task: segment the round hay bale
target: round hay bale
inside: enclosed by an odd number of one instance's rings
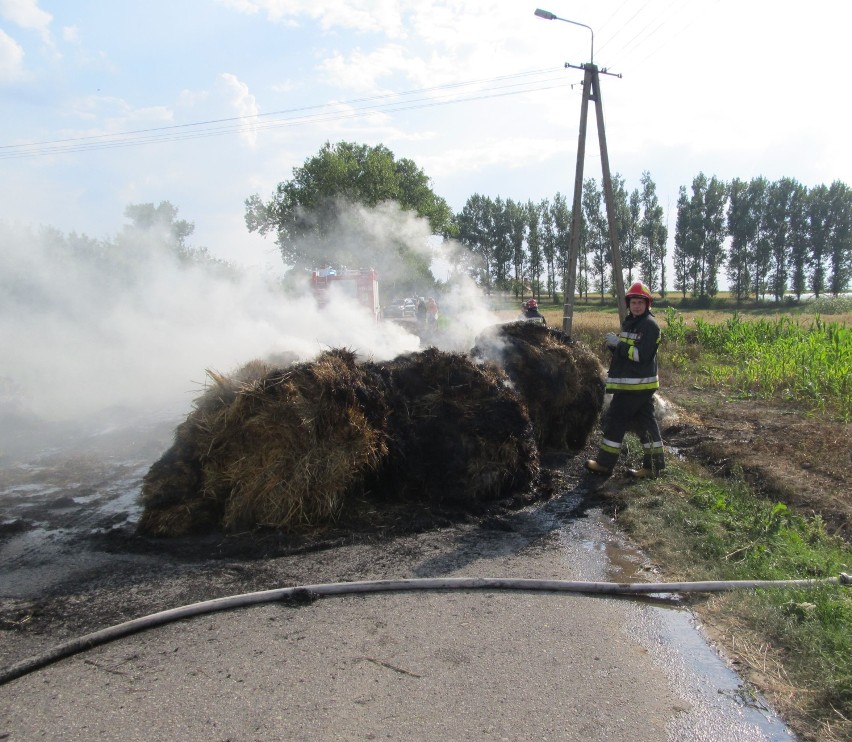
[[[137,527],[141,533],[160,536],[176,536],[205,532],[219,526],[222,508],[219,502],[202,496],[204,481],[203,461],[212,447],[218,417],[235,400],[242,385],[248,382],[253,374],[257,379],[269,370],[260,361],[252,361],[240,369],[233,379],[208,370],[207,374],[212,384],[192,403],[194,408],[185,421],[176,428],[173,445],[151,467],[144,477],[140,498],[143,512]]]
[[[376,468],[387,453],[385,429],[387,412],[382,385],[365,367],[356,365],[354,352],[334,350],[322,354],[317,360],[283,369],[244,368],[236,376],[243,380],[229,400],[215,409],[206,393],[181,429],[180,439],[149,472],[143,483],[142,500],[146,510],[138,526],[143,533],[174,536],[210,529],[211,521],[228,533],[265,526],[290,532],[329,521],[338,513],[347,490],[360,482],[364,471]],[[214,379],[219,387],[230,389],[238,382]],[[176,485],[187,487],[179,498]]]
[[[389,421],[389,454],[373,488],[376,493],[387,498],[416,498],[438,504],[470,507],[488,501],[509,497],[527,488],[538,475],[539,461],[530,421],[520,397],[508,387],[506,375],[495,366],[474,363],[468,356],[430,348],[423,352],[402,356],[384,365],[392,390],[393,413]]]
[[[525,402],[536,433],[537,441],[542,448],[563,450],[567,448],[577,450],[584,447],[597,421],[603,404],[605,387],[605,370],[595,356],[586,346],[572,341],[561,332],[536,323],[513,322],[487,328],[477,338],[471,354],[474,358],[490,360],[502,367]]]
[[[510,497],[528,489],[539,473],[538,451],[527,409],[504,372],[495,365],[432,349],[403,356],[385,364],[356,364],[354,352],[333,349],[312,362],[281,369],[254,361],[229,378],[208,371],[212,384],[196,402],[194,410],[176,432],[174,444],[149,471],[143,482],[140,533],[173,537],[217,529],[232,533],[266,526],[287,532],[327,525],[352,501],[407,501],[479,510],[482,503]]]

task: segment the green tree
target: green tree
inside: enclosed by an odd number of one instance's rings
[[[771,265],[768,280],[769,287],[776,302],[780,301],[787,292],[789,248],[791,221],[791,209],[793,197],[797,183],[789,178],[783,178],[769,185],[766,208],[767,237],[771,245]]]
[[[542,293],[541,288],[541,276],[544,271],[544,253],[542,247],[541,224],[541,215],[540,206],[529,200],[526,205],[527,219],[527,232],[528,266],[533,295],[540,301]]]
[[[524,278],[526,263],[525,242],[528,219],[528,213],[525,205],[506,198],[505,207],[514,276],[515,296],[523,296],[524,290]]]
[[[602,211],[602,192],[598,187],[595,178],[585,180],[583,185],[582,200],[583,218],[585,227],[584,231],[585,253],[590,257],[589,268],[591,274],[589,282],[596,288],[600,296],[601,303],[604,303],[606,294],[610,290],[611,262],[610,250],[607,227],[607,223]]]
[[[807,289],[807,268],[809,256],[809,244],[807,206],[809,197],[807,188],[798,183],[792,195],[790,206],[790,224],[788,236],[789,242],[789,267],[790,287],[798,301]]]
[[[757,226],[751,202],[749,184],[737,177],[729,184],[729,197],[727,215],[727,231],[731,239],[727,265],[727,275],[731,291],[734,295],[738,304],[749,295],[750,285],[749,247],[755,238]]]
[[[513,261],[514,253],[511,237],[511,226],[509,216],[508,202],[498,196],[492,203],[489,223],[490,227],[490,236],[494,250],[494,278],[495,284],[499,290],[507,290],[510,286],[510,270]]]
[[[563,289],[567,284],[567,275],[568,257],[570,246],[570,236],[571,212],[566,197],[559,192],[554,196],[551,208],[554,224],[554,235],[556,250],[556,261],[559,267],[560,283]]]
[[[656,233],[656,243],[654,247],[655,254],[658,256],[660,268],[660,276],[658,290],[661,296],[665,297],[667,292],[667,282],[666,261],[669,230],[667,226],[662,223],[662,209],[660,206],[660,226]]]
[[[772,258],[772,246],[769,233],[768,205],[770,183],[763,175],[751,180],[749,184],[749,197],[753,220],[756,228],[748,253],[753,292],[755,299],[765,296],[768,286],[769,269]]]
[[[554,216],[550,202],[546,199],[542,199],[537,206],[540,220],[540,241],[544,265],[545,279],[545,291],[551,297],[555,297],[556,287],[556,258],[557,254],[556,237],[556,226]]]
[[[285,264],[308,268],[320,264],[357,264],[365,259],[383,263],[394,247],[404,262],[410,261],[419,272],[423,269],[421,254],[413,254],[409,247],[399,241],[391,247],[386,244],[353,246],[340,239],[331,239],[352,216],[345,214],[348,204],[371,208],[394,201],[401,209],[428,220],[432,233],[453,236],[455,231],[453,216],[446,202],[432,191],[429,177],[409,159],[396,159],[391,151],[382,145],[371,147],[350,142],[326,143],[319,152],[293,171],[292,180],[279,183],[271,199],[265,202],[256,194],[246,200],[246,223],[250,232],[273,233]]]
[[[809,289],[818,297],[826,292],[826,256],[831,235],[829,188],[822,184],[815,187],[809,192],[808,207],[808,217],[810,250],[809,261],[810,265],[809,282]]]
[[[634,189],[630,194],[625,217],[624,232],[620,237],[620,241],[622,261],[622,266],[627,272],[627,281],[628,285],[633,283],[634,272],[636,272],[641,260],[639,246],[639,231],[641,211],[640,195],[638,189]]]
[[[641,188],[640,202],[642,206],[643,214],[640,224],[640,244],[641,252],[640,265],[642,279],[652,291],[659,287],[660,268],[665,257],[665,243],[660,241],[660,231],[664,229],[663,218],[663,211],[659,204],[656,192],[656,185],[648,171],[643,171],[640,182]],[[661,246],[663,251],[661,256]]]
[[[724,215],[727,196],[727,185],[714,176],[708,181],[705,196],[705,208],[703,216],[704,228],[704,244],[706,267],[706,293],[713,298],[718,292],[718,286],[719,272],[725,260],[724,240],[726,236]]]
[[[690,252],[691,264],[692,288],[693,295],[700,297],[706,296],[706,271],[704,217],[705,209],[705,196],[707,188],[707,177],[701,172],[692,179],[692,194],[690,198],[689,213],[691,224],[691,233],[693,238],[690,243],[691,253]]]
[[[829,201],[829,219],[831,227],[831,235],[828,258],[829,266],[828,287],[832,295],[836,296],[848,289],[852,275],[852,190],[842,182],[834,181],[829,189],[828,197]]]
[[[726,198],[726,186],[714,176],[709,179],[701,172],[693,179],[692,194],[689,205],[690,235],[692,239],[688,242],[694,293],[701,297],[708,296],[713,297],[718,291],[718,273],[724,260],[724,247],[725,229],[724,210]]]
[[[677,204],[677,210],[673,257],[674,270],[675,274],[674,281],[674,287],[685,298],[690,286],[690,256],[691,224],[689,206],[689,199],[685,186],[680,186]]]
[[[492,285],[492,275],[494,256],[494,248],[491,238],[491,227],[490,223],[493,213],[493,202],[488,198],[477,193],[469,197],[462,210],[456,217],[457,233],[458,240],[467,248],[469,257],[466,261],[468,275],[490,295]]]
[[[125,227],[125,231],[139,234],[143,233],[158,240],[164,245],[172,248],[179,253],[186,249],[186,240],[194,231],[194,224],[186,221],[177,219],[178,209],[167,201],[162,201],[156,208],[153,203],[135,204],[129,204],[124,211],[124,216],[128,218],[131,223]]]

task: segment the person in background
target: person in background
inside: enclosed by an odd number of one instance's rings
[[[435,329],[437,323],[438,307],[437,303],[433,297],[429,297],[426,302],[426,319],[427,327],[433,330]]]
[[[547,325],[546,320],[540,312],[538,308],[538,303],[535,298],[531,298],[523,304],[520,319],[542,323],[546,327]]]
[[[653,397],[659,386],[657,370],[657,351],[661,338],[659,325],[651,312],[652,298],[649,288],[640,282],[635,282],[624,296],[629,312],[622,323],[620,334],[607,333],[605,341],[613,356],[608,372],[606,390],[614,394],[604,423],[602,440],[597,458],[585,461],[586,469],[599,474],[610,474],[620,456],[623,437],[628,429],[635,426],[643,445],[643,459],[641,469],[628,471],[633,477],[654,479],[665,466],[663,445],[658,425],[654,415]]]
[[[419,297],[417,301],[415,313],[418,327],[421,331],[425,330],[427,318],[427,307],[425,299],[423,297]]]

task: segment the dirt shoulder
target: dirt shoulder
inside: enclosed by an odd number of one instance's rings
[[[764,495],[786,504],[804,515],[819,515],[825,520],[827,531],[850,541],[852,533],[852,425],[821,418],[780,401],[735,398],[720,391],[666,382],[663,394],[681,409],[680,419],[665,432],[666,444],[687,456],[698,459],[719,474],[727,474],[739,467],[748,481]]]
[[[734,398],[720,391],[666,383],[664,395],[678,411],[677,419],[664,429],[665,444],[684,457],[702,464],[714,474],[741,473],[756,491],[773,502],[782,502],[802,516],[820,516],[827,532],[848,541],[852,538],[852,478],[850,471],[850,426],[806,413],[785,402]],[[696,598],[690,605],[702,622],[705,632],[737,671],[766,697],[803,739],[848,740],[849,723],[842,715],[819,721],[809,710],[812,689],[794,680],[797,659],[773,641],[739,606],[735,595]]]

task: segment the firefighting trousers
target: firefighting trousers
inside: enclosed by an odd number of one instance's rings
[[[603,436],[597,461],[602,465],[610,468],[614,467],[621,452],[622,443],[625,433],[629,430],[637,433],[643,445],[643,456],[642,467],[657,470],[664,468],[664,450],[661,436],[654,412],[653,396],[655,390],[614,392],[603,426]]]

